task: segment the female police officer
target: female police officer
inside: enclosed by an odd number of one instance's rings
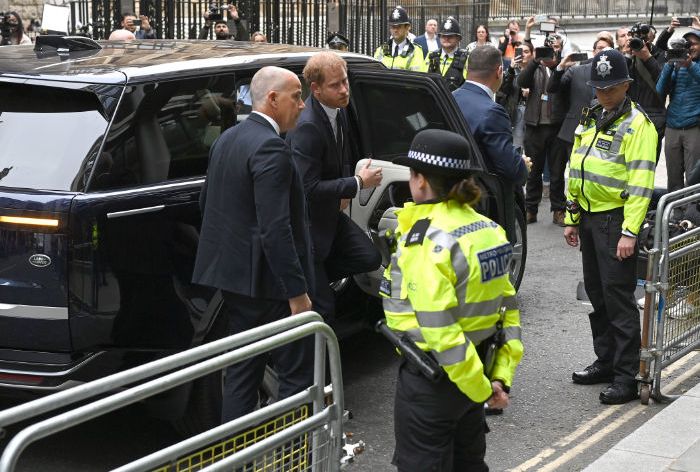
[[[413,364],[403,361],[400,368],[395,403],[395,426],[396,448],[393,461],[400,471],[488,471],[484,461],[486,428],[483,403],[488,400],[491,407],[502,408],[508,405],[508,390],[523,352],[520,336],[519,315],[515,299],[515,290],[509,280],[508,264],[513,250],[500,226],[475,211],[471,206],[479,199],[479,189],[468,176],[473,149],[464,137],[448,131],[431,129],[419,132],[414,139],[407,157],[398,158],[394,162],[411,167],[409,185],[414,202],[397,211],[398,225],[396,233],[398,244],[381,286],[388,327],[399,334],[408,336],[417,346],[436,360],[444,374],[436,382],[423,377]],[[497,332],[497,325],[501,326],[502,341],[488,378],[477,350]]]

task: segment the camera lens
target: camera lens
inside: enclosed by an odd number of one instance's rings
[[[634,37],[630,39],[629,40],[629,45],[632,50],[636,51],[640,51],[644,46],[644,42],[640,38]]]

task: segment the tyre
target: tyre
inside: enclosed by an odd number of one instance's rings
[[[511,282],[514,286],[516,290],[518,290],[523,278],[525,267],[527,252],[527,237],[525,216],[521,207],[516,205],[514,209],[516,223],[514,232],[515,236],[514,241],[511,241],[513,248],[513,253],[509,269]]]

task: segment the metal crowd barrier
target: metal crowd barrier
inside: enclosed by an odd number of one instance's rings
[[[642,343],[639,378],[642,383],[640,395],[642,403],[647,405],[650,397],[658,401],[670,401],[676,397],[662,394],[660,382],[662,369],[700,347],[700,227],[694,227],[671,238],[670,230],[677,222],[677,214],[684,208],[700,203],[700,184],[664,195],[660,200],[656,212],[653,248],[649,252],[642,333]]]
[[[273,403],[248,414],[115,469],[119,471],[174,471],[183,472],[192,470],[291,471],[339,471],[343,438],[342,429],[344,402],[339,347],[335,334],[317,313],[307,312],[225,338],[5,410],[0,412],[0,428],[36,417],[115,390],[129,386],[125,389],[28,426],[14,436],[0,458],[0,472],[13,472],[22,453],[33,442],[193,380],[310,335],[315,336],[314,384],[300,393]],[[328,354],[331,384],[324,388]]]

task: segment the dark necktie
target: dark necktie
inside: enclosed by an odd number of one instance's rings
[[[399,54],[399,45],[397,44],[394,49],[394,52],[393,57],[397,57]]]
[[[336,128],[335,126],[336,131],[335,136],[337,146],[342,155],[343,133],[342,122],[340,114],[340,110],[338,110],[336,116]]]

